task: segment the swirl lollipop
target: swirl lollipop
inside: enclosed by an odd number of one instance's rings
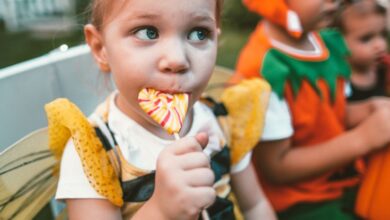
[[[175,138],[177,136],[182,127],[185,116],[187,112],[189,99],[189,95],[185,93],[169,94],[154,90],[154,89],[147,88],[140,91],[138,98],[139,103],[141,107],[152,119],[158,123],[170,134],[175,134]]]

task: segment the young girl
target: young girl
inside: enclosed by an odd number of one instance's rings
[[[386,67],[383,62],[385,57],[387,48],[386,27],[386,9],[381,6],[372,0],[363,0],[353,3],[347,4],[345,9],[341,13],[340,17],[336,22],[336,26],[340,29],[344,36],[347,44],[351,52],[351,57],[348,59],[352,69],[351,82],[351,95],[347,98],[351,101],[357,101],[366,99],[375,96],[384,96],[388,95],[387,87],[388,77],[386,74]]]
[[[229,172],[231,172],[231,185],[242,212],[247,219],[274,219],[275,217],[260,189],[250,162],[250,151],[229,169],[229,150],[225,146],[220,127],[209,109],[197,101],[208,81],[213,70],[217,52],[217,39],[219,32],[219,20],[222,4],[222,0],[166,0],[162,1],[148,0],[115,1],[103,0],[95,0],[92,4],[92,22],[84,28],[86,40],[97,63],[103,72],[111,72],[118,90],[89,118],[100,140],[95,138],[94,132],[90,132],[89,125],[72,105],[63,100],[48,105],[49,127],[60,129],[66,127],[64,132],[51,132],[53,144],[57,144],[72,132],[72,139],[68,142],[63,154],[56,198],[66,200],[70,219],[119,219],[123,218],[142,219],[198,219],[202,210],[206,210],[208,216],[213,219],[234,219],[237,209],[230,189]],[[181,139],[176,141],[158,124],[151,119],[141,108],[138,101],[139,92],[145,88],[152,89],[171,95],[187,93],[189,97],[188,113],[180,133]],[[112,165],[119,178],[119,182],[112,170]],[[122,198],[118,198],[118,193],[123,192]],[[101,152],[101,144],[107,152]],[[58,120],[63,120],[60,126]]]
[[[261,183],[267,196],[281,219],[354,219],[353,208],[354,192],[349,193],[360,180],[355,171],[362,171],[361,163],[357,159],[364,155],[381,148],[390,142],[390,124],[386,122],[390,116],[390,102],[384,99],[371,100],[351,107],[346,105],[344,85],[350,74],[350,70],[345,60],[349,53],[341,35],[333,30],[315,31],[320,25],[327,26],[337,9],[339,1],[327,0],[280,0],[276,1],[256,0],[245,0],[246,5],[252,10],[262,15],[264,19],[258,26],[240,55],[234,80],[253,77],[263,77],[271,84],[273,92],[266,117],[265,128],[260,147],[255,148],[254,161]],[[349,164],[356,162],[352,172],[346,172]]]

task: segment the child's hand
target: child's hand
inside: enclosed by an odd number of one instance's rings
[[[384,107],[378,108],[361,123],[356,129],[359,135],[362,139],[364,145],[363,146],[367,147],[366,152],[367,153],[385,146],[390,143],[390,108]]]
[[[346,119],[346,124],[348,128],[352,128],[357,126],[361,123],[376,111],[379,109],[386,108],[390,109],[390,98],[386,97],[373,97],[369,99],[364,101],[348,103]]]
[[[390,98],[386,97],[374,97],[369,100],[370,106],[370,108],[371,112],[375,111],[379,109],[385,108],[390,109]]]
[[[209,158],[202,151],[208,142],[208,137],[205,133],[201,133],[193,137],[187,137],[179,140],[166,148],[160,155],[157,162],[155,191],[151,199],[157,204],[163,215],[169,219],[197,219],[202,209],[210,205],[214,202],[216,195],[214,188],[213,190],[214,175],[210,167]]]

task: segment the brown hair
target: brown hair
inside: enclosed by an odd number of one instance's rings
[[[386,16],[386,9],[377,3],[373,0],[347,0],[343,2],[345,3],[340,11],[334,22],[333,26],[338,28],[341,32],[346,33],[345,18],[346,13],[350,13],[352,11],[360,16],[363,16],[371,14],[376,14]]]
[[[107,18],[108,13],[112,10],[112,6],[109,4],[113,2],[110,0],[92,0],[88,9],[88,11],[90,15],[90,23],[93,24],[99,31],[104,25],[104,19]],[[220,24],[220,19],[222,11],[223,0],[216,0],[216,16],[218,24],[219,26]]]

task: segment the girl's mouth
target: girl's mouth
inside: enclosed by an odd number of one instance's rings
[[[184,89],[178,88],[166,88],[150,87],[146,87],[154,90],[155,90],[162,93],[171,94],[173,95],[178,94],[182,94],[184,93],[190,95],[191,92],[189,91],[185,91]]]
[[[185,93],[190,94],[188,92],[180,91],[170,89],[167,89],[163,90],[157,90],[163,93],[172,94],[172,95],[177,94]]]
[[[383,53],[382,55],[378,55],[376,59],[377,62],[380,63],[385,63],[386,61],[386,57]]]

